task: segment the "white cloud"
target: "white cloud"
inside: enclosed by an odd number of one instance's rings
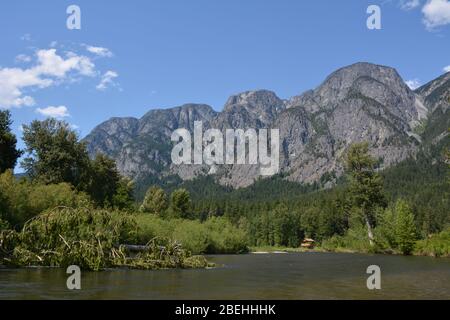
[[[119,76],[117,72],[109,70],[103,74],[100,82],[97,86],[96,88],[101,91],[105,90],[110,86],[117,86],[117,85],[114,80],[116,78]]]
[[[414,90],[420,87],[421,85],[421,84],[420,80],[416,79],[411,79],[413,80],[409,80],[405,81],[405,82],[411,90]]]
[[[432,30],[437,27],[446,25],[450,23],[450,0],[429,0],[422,9],[424,16],[423,21],[428,30]]]
[[[35,68],[36,72],[40,74],[45,75],[61,78],[65,77],[68,72],[73,71],[78,71],[81,75],[88,76],[94,76],[95,74],[94,70],[95,66],[88,57],[83,56],[79,56],[72,52],[68,53],[66,59],[56,54],[56,49],[50,49],[48,50],[40,50],[37,52],[38,64]]]
[[[401,9],[406,10],[408,11],[417,8],[419,5],[420,7],[420,0],[401,0],[401,1],[400,5]]]
[[[23,54],[18,54],[20,55],[16,56],[15,61],[18,63],[26,63],[31,62],[32,58],[30,56]]]
[[[109,49],[102,47],[90,46],[86,45],[86,50],[92,53],[101,57],[112,57],[113,55],[113,54]]]
[[[51,106],[42,109],[37,107],[36,112],[42,115],[47,117],[58,118],[62,118],[69,117],[70,115],[66,106],[62,106],[56,107]]]
[[[96,75],[95,70],[95,66],[89,58],[71,53],[65,58],[60,56],[56,53],[56,49],[49,49],[47,50],[38,50],[36,53],[36,64],[29,68],[0,68],[0,107],[6,108],[26,106],[31,106],[35,104],[34,98],[23,93],[26,89],[46,88],[68,79],[72,73],[91,77]]]
[[[445,67],[444,67],[443,71],[447,73],[448,72],[450,72],[450,65]]]

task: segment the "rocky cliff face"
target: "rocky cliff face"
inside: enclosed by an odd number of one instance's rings
[[[408,88],[395,70],[391,68],[365,63],[358,63],[334,72],[316,89],[299,96],[291,98],[288,103],[288,111],[277,119],[276,126],[282,127],[282,132],[284,150],[283,154],[286,172],[291,180],[311,182],[318,181],[325,173],[331,173],[330,177],[342,175],[343,170],[343,157],[350,144],[362,141],[369,141],[373,155],[380,158],[384,167],[398,162],[415,153],[418,142],[412,131],[422,118],[426,116],[427,110],[421,106],[420,98]],[[286,126],[293,113],[303,121],[295,121]]]
[[[450,71],[440,77],[417,89],[416,93],[421,96],[423,100],[425,105],[431,113],[437,109],[441,108],[445,113],[450,106],[449,102],[450,96]]]
[[[210,106],[190,104],[171,109],[151,111],[140,119],[128,118],[114,118],[98,126],[85,138],[91,155],[101,152],[113,157],[117,162],[120,171],[139,182],[152,177],[163,178],[172,175],[177,175],[184,179],[191,179],[201,174],[215,174],[218,182],[238,188],[250,185],[259,177],[258,165],[231,165],[214,168],[206,166],[176,166],[171,163],[170,155],[172,147],[170,136],[176,128],[185,128],[193,132],[194,121],[202,121],[204,128],[230,129],[273,128],[280,130],[280,170],[288,180],[303,182],[313,182],[321,180],[329,185],[343,172],[343,157],[348,147],[354,142],[369,141],[373,155],[380,158],[382,168],[389,166],[415,154],[423,142],[417,128],[423,127],[428,115],[437,111],[445,113],[448,108],[449,73],[413,93],[394,69],[367,63],[358,63],[335,71],[316,89],[283,101],[272,92],[264,90],[246,92],[230,97],[222,112],[216,113]]]
[[[450,126],[450,72],[449,72],[423,86],[416,90],[416,94],[420,96],[426,107],[429,110],[429,114],[425,122],[424,121],[421,128],[421,133],[425,143],[427,143],[433,147],[437,147],[438,150],[450,146],[450,140],[449,130]]]

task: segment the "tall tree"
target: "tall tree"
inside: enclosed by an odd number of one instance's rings
[[[160,215],[167,209],[167,198],[166,194],[163,189],[156,186],[153,186],[148,189],[145,198],[139,210],[142,212],[153,214]]]
[[[10,111],[6,110],[4,111],[0,110],[0,174],[4,172],[9,169],[14,169],[18,159],[23,153],[16,148],[17,140],[15,136],[11,131],[11,123],[12,125],[11,115]]]
[[[399,200],[396,204],[395,209],[396,217],[395,221],[396,229],[395,231],[396,235],[396,242],[400,250],[403,254],[408,255],[413,251],[417,238],[417,234],[414,216],[410,207],[405,201]]]
[[[23,139],[26,145],[26,151],[29,155],[22,163],[29,176],[42,182],[48,184],[52,184],[64,182],[70,183],[78,189],[85,189],[88,181],[89,167],[90,161],[85,144],[79,141],[78,136],[70,127],[66,122],[53,119],[48,119],[44,121],[34,121],[29,125],[24,125]]]
[[[113,160],[102,154],[98,154],[91,162],[90,167],[90,181],[87,190],[95,204],[100,207],[112,205],[114,196],[117,192],[121,180],[121,176],[117,169],[116,164]]]
[[[375,172],[375,159],[369,155],[368,143],[359,143],[351,146],[348,152],[346,165],[351,178],[350,182],[349,191],[350,197],[353,205],[360,214],[365,222],[367,228],[368,238],[371,245],[374,244],[373,228],[375,223],[375,211],[377,207],[384,207],[386,204],[385,198],[382,191],[383,184],[380,175]]]
[[[134,194],[135,186],[133,181],[126,177],[121,177],[121,178],[117,186],[116,191],[113,197],[112,203],[112,207],[123,210],[135,210],[135,201]]]
[[[171,195],[170,210],[170,214],[174,217],[178,217],[185,218],[188,216],[191,206],[190,194],[189,193],[186,189],[178,189],[174,191],[173,191]]]

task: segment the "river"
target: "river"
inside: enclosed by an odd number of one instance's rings
[[[355,254],[314,253],[305,253],[230,255],[209,256],[210,260],[218,264],[217,268],[205,270],[162,270],[154,271],[120,270],[110,270],[103,272],[82,272],[82,289],[78,291],[69,291],[66,287],[67,276],[64,270],[59,269],[39,268],[15,269],[0,268],[0,299],[450,299],[450,259],[437,259],[425,257],[411,257]],[[378,265],[381,269],[381,290],[369,291],[366,286],[366,281],[369,276],[366,272],[368,265]]]

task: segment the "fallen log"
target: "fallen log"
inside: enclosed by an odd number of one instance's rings
[[[125,245],[120,245],[128,251],[133,252],[145,252],[149,250],[150,250],[151,247],[144,245],[129,245],[123,244]],[[166,249],[164,246],[158,246],[159,250],[162,251]]]

